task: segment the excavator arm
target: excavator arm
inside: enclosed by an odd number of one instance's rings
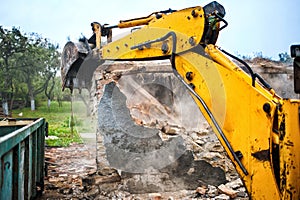
[[[107,60],[119,61],[122,60],[148,60],[167,59],[171,57],[172,49],[172,45],[176,43],[176,51],[177,53],[189,50],[201,43],[206,44],[215,44],[220,29],[219,26],[221,20],[225,22],[223,19],[225,12],[224,7],[214,1],[203,8],[199,6],[178,11],[169,9],[165,11],[155,12],[146,17],[120,21],[119,25],[109,26],[94,22],[91,24],[93,32],[91,39],[81,38],[78,43],[68,42],[65,46],[62,53],[62,69],[61,67],[63,88],[70,88],[71,92],[75,88],[85,88],[89,87],[94,70],[102,63]],[[130,34],[117,41],[111,42],[112,34],[112,29],[117,28],[129,28],[135,27]],[[108,44],[101,46],[101,36],[107,36],[107,40]],[[176,38],[166,37],[171,32],[176,33]],[[80,68],[84,69],[84,73],[79,73]],[[176,39],[175,43],[171,39]],[[155,41],[160,39],[162,41]]]
[[[215,46],[219,33],[228,23],[222,18],[226,15],[224,8],[215,1],[203,7],[199,6],[176,11],[171,10],[156,12],[146,17],[123,21],[115,26],[102,25],[98,23],[92,23],[93,31],[93,36],[88,40],[84,38],[77,44],[68,41],[63,51],[62,58],[62,66],[63,88],[80,88],[89,86],[93,72],[99,65],[108,60],[116,61],[133,60],[146,60],[169,59],[174,73],[190,92],[205,117],[210,124],[237,170],[250,196],[254,199],[300,199],[300,141],[299,110],[300,100],[282,99],[275,92],[258,74],[254,73],[247,64],[223,50]],[[143,26],[128,35],[116,41],[111,42],[112,28]],[[235,59],[244,64],[248,71],[246,72],[231,61],[228,57]],[[101,36],[107,36],[108,44],[101,46]]]

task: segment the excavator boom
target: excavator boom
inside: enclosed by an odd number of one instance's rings
[[[176,11],[170,10],[153,13],[146,17],[123,21],[114,26],[102,25],[98,23],[92,23],[93,36],[89,39],[83,38],[77,43],[68,42],[63,50],[62,61],[62,74],[63,88],[79,88],[90,87],[93,71],[105,61],[146,60],[169,59],[174,73],[190,92],[205,117],[210,124],[237,170],[249,194],[252,199],[300,199],[300,140],[299,111],[300,101],[296,99],[284,99],[277,95],[270,85],[268,84],[245,63],[227,52],[215,46],[219,33],[228,23],[224,20],[225,12],[224,7],[215,1],[203,7],[199,6]],[[128,35],[116,41],[112,41],[112,28],[118,28],[135,27],[140,26]],[[246,72],[227,58],[235,59],[245,65],[248,71]],[[101,36],[107,36],[107,45],[101,45]]]

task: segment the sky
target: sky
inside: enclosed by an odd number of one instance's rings
[[[178,10],[188,7],[197,6],[203,6],[212,1],[204,0],[153,0],[149,1],[135,0],[110,0],[106,1],[94,0],[51,0],[47,1],[37,0],[12,0],[8,1],[0,0],[0,25],[6,28],[19,27],[22,32],[27,33],[35,32],[40,34],[45,38],[49,38],[52,43],[58,44],[62,48],[69,38],[75,42],[83,34],[88,38],[92,35],[90,23],[96,21],[102,24],[107,23],[111,25],[117,24],[120,20],[124,20],[133,18],[146,16],[155,11],[165,10],[170,8]],[[285,52],[289,53],[290,44],[300,44],[300,16],[299,12],[300,4],[300,0],[246,0],[242,1],[232,0],[218,0],[224,6],[226,11],[225,20],[229,23],[228,27],[221,31],[219,37],[217,45],[230,52],[236,55],[251,56],[261,52],[265,56],[278,61],[278,54]]]

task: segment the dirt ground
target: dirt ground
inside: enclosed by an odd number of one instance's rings
[[[86,177],[96,172],[96,147],[92,145],[80,144],[74,144],[69,147],[64,147],[52,148],[46,147],[46,172],[44,192],[40,199],[93,199],[91,198],[84,198],[90,196],[88,193],[92,187],[88,187],[83,186],[82,180]],[[83,194],[87,193],[87,195]]]
[[[116,171],[108,169],[106,174],[98,174],[96,160],[96,151],[95,134],[83,134],[85,144],[74,144],[68,147],[46,147],[46,152],[45,152],[47,171],[45,179],[45,185],[43,195],[38,198],[43,200],[62,199],[96,199],[145,200],[157,200],[206,199],[248,199],[245,191],[240,189],[236,191],[233,198],[223,193],[216,187],[209,185],[206,187],[198,187],[197,190],[187,190],[185,189],[173,192],[150,193],[142,194],[133,194],[126,191],[120,177]],[[241,182],[238,180],[229,183],[229,187],[234,188],[236,184],[241,188]]]
[[[131,194],[127,192],[115,190],[119,182],[119,179],[114,178],[101,185],[93,184],[97,176],[96,173],[96,150],[95,145],[90,143],[86,144],[74,144],[69,147],[50,148],[46,148],[46,157],[50,157],[52,159],[47,159],[47,175],[45,178],[45,188],[43,194],[39,199],[45,200],[60,199],[125,199],[132,200],[155,199],[191,199],[198,196],[195,192],[186,190],[175,192],[156,193],[146,194]],[[115,176],[106,175],[108,179]]]

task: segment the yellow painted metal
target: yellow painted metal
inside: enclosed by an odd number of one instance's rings
[[[96,36],[96,48],[99,49],[100,49],[101,45],[101,25],[98,23],[92,23],[92,27],[93,31]]]
[[[148,22],[148,24],[140,29],[135,31],[119,40],[113,42],[103,47],[101,52],[102,58],[107,60],[109,59],[113,60],[120,59],[136,59],[153,58],[166,56],[170,56],[173,43],[171,37],[167,40],[163,42],[152,43],[150,47],[144,47],[143,50],[137,49],[131,51],[131,47],[144,43],[148,41],[155,40],[164,36],[171,31],[176,33],[177,37],[177,52],[181,52],[191,48],[195,45],[199,43],[202,37],[204,30],[204,22],[205,18],[203,9],[200,7],[194,7],[181,10],[167,15],[163,15],[160,19],[154,18]],[[198,10],[199,14],[197,17],[193,17],[191,13],[194,10]],[[167,47],[168,51],[164,52],[162,50],[162,46],[163,44]]]
[[[243,157],[241,161],[244,166],[250,175],[245,175],[242,171],[226,146],[223,139],[216,130],[210,118],[206,113],[199,101],[195,100],[205,117],[210,123],[229,156],[244,182],[248,192],[253,199],[279,199],[280,195],[273,172],[272,161],[264,154],[270,150],[273,119],[276,107],[271,94],[267,92],[260,92],[264,89],[259,85],[252,87],[250,77],[229,61],[225,66],[208,59],[197,53],[191,52],[187,52],[176,57],[176,68],[183,78],[187,72],[193,72],[194,76],[192,81],[184,80],[188,83],[193,83],[195,86],[195,92],[201,96],[206,103],[218,122],[234,150],[242,153]],[[271,106],[271,110],[270,114],[266,114],[263,110],[263,105],[268,102]],[[255,153],[258,157],[261,153],[260,159],[254,157]]]
[[[151,16],[143,18],[128,20],[124,21],[120,21],[119,25],[118,23],[118,28],[126,28],[133,27],[137,26],[146,25],[152,20],[156,17],[153,15],[151,15]]]
[[[204,50],[200,48],[197,52],[187,52],[176,57],[176,69],[183,78],[187,72],[193,72],[193,81],[185,80],[188,84],[192,83],[195,87],[195,91],[205,102],[217,120],[218,123],[233,149],[242,153],[241,162],[250,174],[245,175],[234,159],[216,128],[198,100],[194,98],[205,117],[210,123],[240,175],[252,199],[300,199],[300,129],[299,112],[300,100],[284,100],[279,97],[272,91],[268,91],[256,82],[255,88],[251,84],[251,78],[227,58],[212,45],[208,45],[205,51],[213,57],[212,61],[203,56]],[[276,182],[274,165],[278,165],[273,159],[273,154],[277,156],[273,150],[272,146],[279,143],[280,148],[279,152],[280,180],[280,185]],[[280,128],[280,135],[274,133],[273,129],[276,122]],[[266,113],[263,109],[263,105],[267,103],[270,105],[270,112]],[[277,108],[279,108],[279,114],[278,121],[274,121],[274,116],[277,112]]]
[[[235,166],[243,181],[251,198],[256,199],[299,199],[300,191],[300,141],[299,108],[300,102],[296,100],[284,100],[272,90],[268,90],[258,83],[253,86],[251,77],[232,62],[213,45],[206,45],[205,50],[199,44],[204,32],[205,18],[202,7],[194,7],[185,9],[171,14],[165,15],[158,19],[155,17],[143,18],[137,21],[122,25],[129,27],[136,25],[147,24],[139,30],[135,31],[119,40],[108,44],[101,49],[101,56],[103,60],[131,60],[165,58],[171,56],[174,42],[172,37],[147,45],[143,45],[135,49],[130,48],[160,38],[173,31],[176,35],[176,50],[175,65],[178,72],[187,84],[191,84],[195,86],[194,90],[204,101],[213,115],[233,150],[241,155],[240,162],[248,173],[245,173],[234,158],[233,154],[200,102],[195,97],[195,101],[206,118],[211,125]],[[188,72],[191,74],[192,80],[185,77]],[[266,104],[269,109],[263,109]]]
[[[228,57],[227,57],[219,51],[216,47],[216,46],[210,44],[206,46],[205,52],[208,53],[211,58],[216,62],[224,67],[237,73],[242,71],[242,69],[232,62],[230,61]],[[259,91],[265,95],[266,95],[271,98],[273,97],[273,101],[274,101],[277,103],[279,103],[281,99],[275,92],[273,89],[269,91],[261,87],[256,87]],[[251,77],[247,75],[243,75],[243,79],[251,84]],[[246,73],[241,73],[237,75],[240,76],[240,74],[244,74]],[[257,83],[255,84],[260,84],[258,83]]]
[[[300,199],[300,131],[299,108],[300,104],[300,100],[292,100],[288,99],[284,101],[282,108],[282,115],[284,119],[285,124],[285,128],[280,133],[280,178],[281,186],[280,190],[282,191],[282,199]]]

